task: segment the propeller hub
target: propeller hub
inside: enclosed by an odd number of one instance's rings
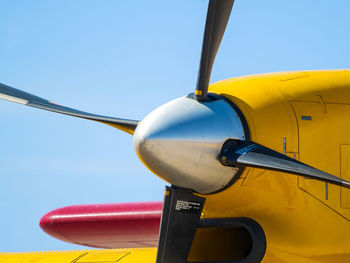
[[[135,131],[134,138],[134,147],[140,159],[150,170],[170,184],[190,189],[203,194],[212,193],[218,191],[228,185],[237,172],[238,168],[223,166],[218,159],[222,146],[227,139],[245,140],[245,136],[242,121],[237,113],[230,104],[223,99],[215,99],[211,101],[199,101],[186,97],[180,97],[161,106],[149,114],[140,122]]]

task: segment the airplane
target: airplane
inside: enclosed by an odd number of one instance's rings
[[[205,84],[198,84],[195,93],[171,102],[157,109],[140,122],[88,115],[56,105],[3,85],[1,91],[4,98],[32,106],[77,115],[114,125],[130,133],[135,125],[134,144],[139,157],[152,171],[174,186],[166,189],[160,238],[157,254],[157,262],[215,261],[268,262],[348,262],[349,258],[347,243],[347,186],[346,159],[348,150],[346,117],[348,89],[350,78],[348,70],[319,71],[279,73],[237,78],[216,83],[208,87],[210,73],[204,73]],[[87,262],[108,257],[110,261],[133,262],[155,262],[155,249],[143,250],[133,249],[108,252],[82,252],[40,255],[62,262],[62,257],[75,262]],[[205,37],[201,67],[211,70],[212,63],[206,64],[206,55],[213,60],[222,36],[218,35],[214,46],[212,51],[205,52]],[[210,26],[210,10],[227,11],[231,1],[210,1],[207,22]],[[228,16],[226,12],[224,21],[218,21],[220,30],[226,26]],[[211,33],[208,28],[204,36]],[[26,255],[15,255],[18,259]],[[199,83],[203,80],[199,73]],[[27,257],[39,257],[34,254]]]

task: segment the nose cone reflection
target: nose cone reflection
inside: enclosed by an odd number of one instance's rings
[[[163,179],[171,184],[191,189],[201,193],[210,193],[219,190],[227,185],[233,177],[235,173],[235,169],[231,167],[225,167],[217,160],[223,143],[229,138],[244,140],[244,133],[241,121],[238,115],[228,103],[223,100],[217,100],[209,102],[199,102],[190,98],[182,97],[163,105],[152,112],[142,120],[135,131],[134,138],[134,147],[139,157],[148,168]]]

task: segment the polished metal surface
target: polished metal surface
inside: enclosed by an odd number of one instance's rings
[[[135,131],[134,138],[134,147],[139,157],[150,170],[163,179],[171,184],[191,189],[197,192],[205,194],[217,191],[225,187],[231,180],[237,171],[235,168],[223,166],[218,159],[219,154],[223,144],[228,138],[240,140],[244,140],[245,136],[242,123],[238,115],[230,105],[225,101],[221,99],[209,102],[202,102],[186,97],[181,97],[165,104],[156,109],[143,119],[138,125]]]

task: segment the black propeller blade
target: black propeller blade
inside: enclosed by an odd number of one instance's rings
[[[164,199],[158,247],[156,263],[187,263],[187,258],[192,244],[196,229],[199,223],[203,207],[205,202],[205,198],[195,195],[191,191],[178,187],[173,186],[171,187],[166,187],[165,195]]]
[[[0,98],[19,103],[29,106],[34,107],[45,110],[59,113],[76,117],[87,119],[104,123],[110,125],[126,132],[130,134],[133,134],[136,128],[138,121],[134,120],[129,120],[116,118],[105,116],[97,115],[77,110],[56,104],[44,99],[28,93],[8,86],[0,83]]]
[[[206,98],[208,92],[208,88],[211,72],[215,57],[219,48],[222,38],[224,34],[227,23],[229,19],[234,0],[210,0],[208,8],[205,29],[202,47],[202,51],[201,56],[196,89],[195,92],[195,97],[200,100]]]
[[[258,144],[250,141],[239,143],[238,141],[230,140],[231,143],[225,143],[219,158],[224,165],[231,166],[246,166],[279,171],[303,176],[323,181],[348,188],[350,188],[350,182],[307,165],[280,153]]]

